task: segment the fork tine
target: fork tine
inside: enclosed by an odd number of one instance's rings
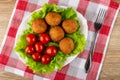
[[[103,20],[104,16],[103,18],[104,13],[103,15],[104,11],[104,9],[101,10],[101,15],[99,17],[99,23],[102,24]]]
[[[106,11],[107,10],[103,9],[103,15],[102,16],[101,23],[103,23],[106,13]]]
[[[95,22],[100,23],[98,24],[102,24],[102,23],[104,19],[105,13],[106,15],[106,10],[104,9],[100,9],[98,13],[98,15]]]
[[[95,22],[98,22],[99,21],[99,17],[101,14],[101,8],[99,11]]]

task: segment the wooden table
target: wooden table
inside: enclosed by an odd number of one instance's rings
[[[114,26],[111,36],[107,51],[107,52],[104,62],[101,73],[99,79],[100,80],[120,80],[120,12],[117,17],[117,19]],[[5,32],[7,28],[8,22],[9,22],[12,11],[15,4],[16,0],[0,0],[0,46],[4,37],[5,33]],[[29,80],[27,79],[26,79],[20,76],[18,76],[14,74],[0,70],[0,80]],[[113,0],[119,2],[120,4],[120,0]]]

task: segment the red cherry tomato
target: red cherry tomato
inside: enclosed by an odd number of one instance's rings
[[[26,36],[26,40],[31,46],[31,44],[35,44],[37,39],[36,40],[36,36],[33,34],[29,34]]]
[[[35,50],[38,52],[42,52],[44,49],[44,47],[42,43],[41,42],[37,42],[35,45]]]
[[[29,54],[33,54],[35,50],[34,47],[35,46],[29,45],[27,47],[26,45],[25,52],[25,53]]]
[[[37,62],[41,61],[42,55],[39,53],[37,52],[33,54],[32,55],[33,60],[35,60]]]
[[[46,44],[50,42],[50,38],[49,35],[44,33],[45,34],[41,34],[40,37],[40,41],[44,44]]]
[[[51,60],[49,55],[46,54],[42,56],[41,60],[42,64],[49,64]]]
[[[49,46],[48,48],[47,46],[46,53],[47,54],[50,56],[55,56],[57,53],[57,48],[54,46]]]

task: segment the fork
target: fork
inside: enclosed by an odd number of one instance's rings
[[[94,25],[95,32],[93,37],[93,41],[92,41],[89,53],[88,57],[85,64],[85,69],[86,73],[88,73],[91,67],[92,63],[92,58],[95,46],[96,36],[97,38],[98,31],[101,29],[103,21],[104,21],[104,17],[106,13],[106,10],[101,8],[102,9],[100,9],[95,22]]]

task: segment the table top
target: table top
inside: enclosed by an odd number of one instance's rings
[[[120,76],[120,37],[117,36],[120,36],[120,11],[118,15],[115,23],[114,26],[110,39],[109,45],[108,46],[106,55],[103,66],[101,72],[99,79],[100,80],[119,80]],[[1,44],[3,39],[8,25],[8,23],[10,19],[10,17],[12,13],[16,0],[0,0],[0,19],[1,17],[0,22],[0,46]],[[3,80],[29,80],[27,79],[22,77],[8,72],[6,72],[2,70],[0,70],[0,79]],[[115,1],[120,3],[120,0],[113,0]]]

